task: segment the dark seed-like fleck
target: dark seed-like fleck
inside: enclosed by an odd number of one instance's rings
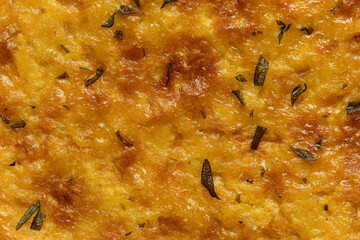
[[[209,192],[211,196],[221,200],[217,195],[215,191],[214,186],[212,175],[211,168],[209,161],[206,159],[205,159],[203,164],[201,178],[201,183]]]
[[[120,30],[116,30],[115,32],[115,36],[114,34],[113,38],[117,38],[122,40],[123,38],[123,32]]]
[[[41,211],[41,207],[39,205],[38,211],[33,220],[30,228],[34,230],[36,230],[40,231],[42,227],[44,221],[46,217],[46,215]]]
[[[161,9],[165,7],[165,5],[166,5],[171,2],[176,2],[179,0],[164,0],[163,5],[162,3]]]
[[[34,202],[26,212],[20,220],[16,227],[16,230],[19,230],[31,217],[36,211],[39,207],[40,205],[40,201],[38,200]]]
[[[301,27],[300,30],[302,31],[304,31],[308,34],[306,35],[311,35],[313,33],[314,29],[311,27]]]
[[[266,75],[269,67],[269,63],[260,55],[258,62],[256,66],[254,77],[254,85],[257,86],[263,86],[265,81]]]
[[[87,81],[85,85],[86,86],[88,86],[92,84],[98,80],[102,75],[103,73],[103,69],[101,68],[97,68],[97,72],[96,72],[95,76],[94,76],[87,80]]]
[[[251,145],[251,149],[255,150],[257,149],[262,137],[263,137],[263,136],[267,129],[266,127],[258,126],[257,126],[254,137],[253,138],[252,144]]]
[[[112,14],[110,18],[104,23],[100,26],[103,27],[109,28],[113,26],[114,24],[115,14]]]
[[[61,44],[61,46],[67,54],[68,53],[71,51],[65,46],[65,45]]]
[[[167,64],[167,70],[166,81],[166,85],[168,85],[171,79],[172,73],[172,64],[173,63],[169,62]]]
[[[300,84],[293,89],[291,96],[291,105],[295,105],[294,104],[298,98],[302,93],[306,91],[307,87],[307,86],[304,82],[304,90],[301,86],[301,84]]]
[[[349,102],[349,103],[346,109],[346,114],[350,114],[360,111],[360,101],[353,101]]]
[[[124,139],[121,135],[119,131],[119,129],[116,133],[116,135],[120,141],[124,144],[128,146],[133,146],[133,144]]]
[[[236,97],[243,106],[246,105],[245,101],[242,94],[241,94],[240,90],[236,89],[231,91]]]
[[[242,74],[238,74],[240,75],[235,76],[235,79],[240,82],[247,82],[247,81],[243,75]]]
[[[67,72],[65,72],[60,75],[55,78],[59,79],[65,79],[69,78],[69,76]]]
[[[315,159],[311,153],[305,150],[297,148],[291,147],[295,154],[300,157],[307,160],[311,161],[315,161]]]
[[[19,121],[15,123],[10,125],[10,127],[14,129],[18,128],[22,128],[26,126],[26,122],[22,120]]]

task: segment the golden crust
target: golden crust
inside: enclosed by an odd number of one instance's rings
[[[182,0],[171,2],[161,9],[162,1],[141,1],[141,13],[116,16],[113,28],[100,27],[120,6],[116,0],[0,0],[0,109],[3,116],[10,119],[10,124],[0,121],[0,176],[0,239],[261,239],[360,239],[358,208],[360,201],[360,151],[359,142],[360,114],[345,115],[345,110],[349,101],[359,101],[360,31],[360,1],[344,0],[336,14],[329,11],[340,3],[336,1],[270,0],[228,0],[198,1]],[[17,232],[14,227],[28,207],[39,198],[46,217],[42,231],[30,230],[28,222]],[[201,169],[205,158],[210,160],[216,193],[221,199],[212,198],[201,182]],[[264,87],[256,87],[253,83],[254,72],[260,53],[270,63]],[[257,125],[268,127],[256,151],[249,148]],[[292,107],[290,100],[292,90],[300,83],[309,86]],[[312,162],[299,158],[291,149],[291,145],[309,151],[316,159]],[[278,44],[279,27],[276,20],[292,25]],[[86,80],[93,76],[99,67],[105,71],[96,82],[86,88]],[[230,91],[240,89],[246,103],[243,107]],[[9,125],[21,120],[27,123],[24,128],[12,129]],[[115,134],[117,130],[132,146],[124,145]],[[299,30],[303,27],[312,27],[314,31],[310,36]],[[168,85],[167,80],[168,62],[172,62],[172,73]],[[123,39],[113,38],[116,29],[123,31]],[[237,82],[234,77],[241,73],[248,82]],[[322,148],[317,149],[314,144],[323,139]],[[120,4],[136,6],[133,2],[124,1]],[[57,79],[65,71],[69,78]],[[67,54],[61,43],[71,51]],[[93,73],[78,67],[90,68]],[[248,116],[254,108],[254,117]],[[16,166],[9,166],[15,160]]]

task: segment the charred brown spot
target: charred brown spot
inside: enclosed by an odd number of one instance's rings
[[[145,56],[143,54],[143,49],[141,47],[135,46],[133,46],[127,49],[122,52],[122,56],[128,60],[134,61],[138,61]]]

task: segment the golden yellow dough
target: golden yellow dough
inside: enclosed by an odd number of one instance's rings
[[[107,240],[128,239],[235,239],[360,239],[360,113],[345,114],[349,101],[360,101],[360,0],[183,0],[168,3],[161,10],[162,0],[140,0],[141,13],[115,16],[115,23],[111,28],[100,27],[122,5],[136,7],[133,1],[103,0],[0,0],[0,112],[11,122],[0,121],[0,240],[81,239]],[[46,218],[40,231],[30,230],[31,219],[19,231],[14,228],[29,206],[39,199]],[[215,191],[221,200],[211,197],[208,190],[201,184],[201,172],[204,159],[208,159],[211,165]],[[253,86],[254,72],[260,54],[270,63],[264,86]],[[256,151],[250,148],[257,125],[268,128]],[[305,83],[307,87],[292,107],[290,100],[292,91],[297,85]],[[291,146],[310,151],[315,158],[314,162],[299,157],[292,151]],[[291,25],[279,44],[278,37],[281,28],[275,20]],[[86,81],[95,75],[97,67],[103,69],[103,75],[90,86],[85,86]],[[232,92],[235,88],[240,90],[246,103],[242,106]],[[10,125],[21,120],[26,122],[26,127],[13,129]],[[134,146],[126,146],[114,133],[118,132]],[[167,65],[172,62],[172,73],[167,85]],[[123,39],[113,38],[117,29],[123,31]],[[235,81],[237,74],[242,74],[248,82]],[[313,33],[307,34],[301,27],[313,27]],[[318,149],[314,144],[321,140],[322,148]],[[68,78],[58,79],[66,71]],[[66,52],[61,43],[71,52]],[[253,108],[253,117],[248,116]]]

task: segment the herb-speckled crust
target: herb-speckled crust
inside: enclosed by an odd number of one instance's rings
[[[168,3],[161,10],[162,0],[140,1],[141,12],[123,15],[116,13],[113,27],[101,27],[122,5],[136,7],[134,2],[111,0],[0,0],[0,116],[10,119],[10,124],[0,120],[0,239],[10,240],[71,239],[107,240],[118,239],[207,239],[211,240],[266,239],[360,239],[360,221],[358,214],[360,199],[360,112],[345,114],[350,101],[360,101],[360,2],[356,0],[342,0],[342,6],[334,13],[330,11],[341,2],[333,0],[180,0]],[[15,227],[30,205],[40,199],[42,212],[46,215],[41,231],[30,230],[30,220],[16,232]],[[203,160],[209,159],[216,193],[221,200],[211,197],[208,190],[200,183]],[[253,86],[254,73],[260,54],[270,63],[263,86]],[[267,126],[257,150],[250,149],[256,126]],[[291,90],[305,82],[308,88],[291,106]],[[290,146],[309,151],[316,161],[309,161],[295,155]],[[278,43],[279,27],[276,20],[292,25]],[[234,100],[233,89],[238,89],[246,100],[245,107]],[[103,70],[102,76],[86,88],[86,81],[95,75],[98,68]],[[11,128],[10,125],[22,120],[27,124],[21,128]],[[113,38],[115,30],[123,31],[123,40]],[[116,135],[117,130],[132,146],[122,143]],[[239,83],[234,77],[241,73],[248,81]],[[168,63],[172,64],[170,80],[167,85]],[[313,28],[311,35],[301,31],[302,27]],[[321,149],[314,145],[323,139]],[[56,78],[66,71],[68,77]],[[254,117],[248,116],[254,108]],[[91,72],[78,68],[87,67]]]

